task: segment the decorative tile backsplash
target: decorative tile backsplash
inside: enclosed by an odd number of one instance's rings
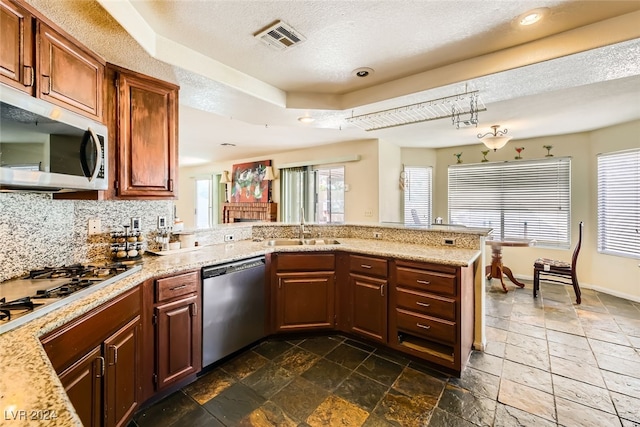
[[[173,201],[96,201],[56,200],[49,194],[23,193],[0,193],[0,282],[21,275],[30,270],[47,266],[56,266],[81,262],[95,262],[107,259],[109,255],[109,231],[122,230],[122,225],[129,225],[132,217],[141,217],[141,231],[150,237],[156,229],[158,216],[165,216],[169,222],[173,220]],[[90,218],[98,218],[101,222],[102,234],[88,236],[88,222]]]

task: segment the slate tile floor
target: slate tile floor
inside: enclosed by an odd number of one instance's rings
[[[540,299],[532,299],[530,285],[523,289],[511,288],[506,295],[495,282],[487,290],[487,352],[473,352],[468,366],[460,378],[448,377],[391,351],[384,351],[340,335],[325,336],[296,340],[269,340],[235,357],[203,376],[199,380],[135,415],[130,426],[365,426],[536,426],[640,426],[640,304],[593,291],[584,289],[582,306],[574,306],[572,288],[550,284],[542,285]]]

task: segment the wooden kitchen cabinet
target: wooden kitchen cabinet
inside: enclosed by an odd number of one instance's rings
[[[390,294],[389,345],[396,349],[435,363],[459,375],[466,365],[473,344],[474,300],[473,273],[470,267],[456,267],[443,265],[395,260],[392,265],[390,277],[391,285]]]
[[[71,40],[55,29],[41,21],[37,21],[37,66],[36,70],[37,78],[36,93],[38,97],[52,103],[102,122],[103,118],[103,97],[105,66],[104,61],[96,55],[76,42]]]
[[[115,149],[114,153],[115,167],[113,176],[115,180],[115,195],[119,198],[161,199],[172,199],[177,197],[178,123],[178,86],[109,64],[107,74],[109,82],[107,91],[111,117],[109,129]]]
[[[202,352],[202,327],[200,274],[196,271],[184,273],[145,282],[145,310],[149,324],[145,325],[148,331],[145,335],[145,363],[144,382],[147,388],[145,392],[146,397],[150,397],[155,393],[166,389],[199,372],[201,368]]]
[[[83,424],[87,426],[119,426],[127,423],[140,403],[141,333],[141,292],[138,286],[41,338],[44,348]]]
[[[13,0],[0,0],[0,82],[25,92],[31,95],[35,95],[35,75],[34,62],[35,58],[33,24],[33,16],[28,10]]]
[[[381,343],[387,343],[387,328],[388,318],[387,314],[388,300],[387,260],[373,257],[354,255],[349,255],[349,276],[350,304],[351,310],[349,326],[350,331]]]
[[[273,332],[333,329],[337,322],[336,311],[335,254],[292,253],[272,254],[274,267],[271,277],[274,306],[272,310],[273,316]]]

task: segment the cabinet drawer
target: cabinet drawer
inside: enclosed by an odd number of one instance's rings
[[[446,319],[452,321],[456,321],[456,304],[455,300],[439,296],[426,294],[416,291],[400,288],[396,288],[396,300],[397,306],[404,309],[434,317]]]
[[[350,255],[350,271],[353,272],[370,276],[387,277],[387,260],[378,258],[369,257],[354,255]]]
[[[425,291],[431,293],[456,296],[456,278],[455,274],[426,270],[417,269],[403,266],[397,266],[397,285],[400,286]]]
[[[317,254],[296,253],[292,254],[277,254],[277,271],[333,271],[335,268],[335,256],[332,254]]]
[[[417,336],[450,344],[455,346],[456,340],[456,323],[444,320],[434,318],[407,311],[402,309],[397,309],[397,324],[398,330],[413,334]]]
[[[170,277],[156,280],[155,294],[156,302],[166,301],[180,296],[198,292],[199,287],[198,274],[197,272],[192,272]]]

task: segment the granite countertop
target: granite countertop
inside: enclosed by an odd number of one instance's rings
[[[200,249],[164,256],[145,255],[142,270],[59,309],[46,314],[0,336],[0,424],[16,425],[82,426],[39,340],[41,336],[85,313],[150,278],[201,268],[205,266],[257,256],[272,252],[287,252],[339,250],[457,266],[469,266],[480,256],[481,250],[428,246],[379,240],[338,238],[340,244],[328,245],[309,245],[269,247],[265,241],[256,242],[249,240],[206,246]]]

